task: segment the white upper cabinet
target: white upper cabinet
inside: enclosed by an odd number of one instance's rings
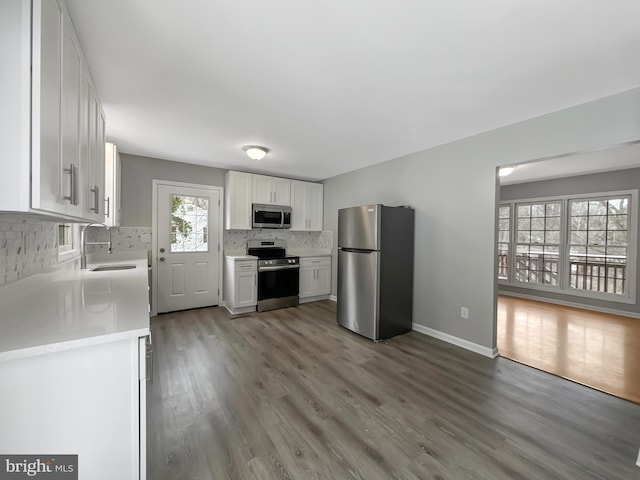
[[[322,231],[323,223],[323,185],[316,183],[291,180],[291,196],[292,218],[291,230],[300,231]]]
[[[32,93],[32,183],[32,207],[54,213],[66,214],[67,207],[72,208],[78,206],[78,176],[79,172],[78,155],[74,158],[70,143],[64,144],[65,136],[69,135],[73,119],[64,117],[72,113],[72,103],[75,98],[62,99],[63,88],[70,92],[72,88],[69,82],[63,87],[62,80],[71,80],[70,62],[63,63],[62,46],[69,47],[68,36],[63,36],[63,29],[67,23],[64,19],[64,9],[58,1],[33,2],[33,45],[32,60],[33,64]],[[69,158],[63,159],[63,154],[67,154]],[[71,52],[70,58],[75,56],[75,52]]]
[[[291,202],[290,199],[290,179],[253,174],[253,186],[252,203],[275,205],[282,205],[289,206]]]
[[[109,143],[105,143],[105,194],[104,223],[109,226],[119,226],[120,222],[121,176],[121,159],[116,145]]]
[[[83,190],[84,218],[101,223],[105,222],[105,203],[104,199],[105,179],[105,118],[95,88],[87,70],[86,73],[86,88],[88,88],[86,115],[87,119],[84,123],[84,127],[89,129],[83,133],[87,139],[87,146],[86,167],[84,171]]]
[[[85,187],[88,176],[89,159],[83,146],[86,125],[85,112],[87,90],[85,86],[86,64],[69,15],[63,0],[1,0],[0,5],[0,61],[3,67],[3,87],[0,91],[0,139],[4,147],[0,162],[3,174],[0,178],[0,211],[35,212],[65,218],[83,220],[100,218],[86,215],[86,204],[91,198]],[[97,143],[105,137],[102,133],[94,138]],[[97,178],[95,184],[103,191],[104,187]],[[105,147],[95,145],[96,151]]]
[[[225,230],[251,230],[252,179],[253,175],[248,173],[232,171],[228,171],[225,176]]]

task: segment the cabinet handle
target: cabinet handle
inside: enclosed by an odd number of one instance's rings
[[[70,164],[69,168],[65,168],[64,172],[69,174],[70,180],[69,196],[62,197],[66,200],[69,200],[70,204],[76,206],[78,205],[77,196],[77,168],[74,164]]]
[[[99,188],[97,185],[93,187],[95,188],[90,189],[90,192],[94,194],[94,207],[90,208],[94,213],[99,214]]]
[[[105,214],[106,218],[110,218],[110,197],[106,197],[105,200],[106,205],[105,210]]]

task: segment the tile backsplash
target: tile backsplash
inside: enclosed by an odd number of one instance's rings
[[[4,285],[43,271],[58,264],[58,254],[57,235],[58,223],[54,221],[45,221],[26,215],[0,214],[0,286]],[[333,231],[315,232],[293,232],[285,230],[270,230],[262,229],[247,231],[224,231],[223,236],[223,250],[244,250],[248,239],[285,239],[289,249],[302,249],[325,250],[333,248]],[[114,252],[141,250],[152,250],[152,227],[113,227],[112,232],[112,244]],[[103,228],[89,228],[86,233],[88,241],[105,241],[108,235]],[[87,246],[87,253],[106,251],[106,246]]]
[[[269,229],[259,229],[248,231],[224,231],[224,250],[242,250],[246,249],[247,240],[252,239],[284,239],[287,243],[287,248],[292,249],[311,249],[315,250],[324,249],[331,249],[333,244],[333,231],[311,232],[294,232],[285,230]]]
[[[143,250],[151,251],[152,246],[152,227],[111,227],[112,245],[113,252]],[[106,241],[108,235],[104,228],[99,228],[89,227],[86,232],[87,241],[92,242]],[[87,245],[87,253],[106,252],[106,247],[98,245]]]
[[[283,239],[287,241],[287,247],[291,249],[332,249],[333,232],[329,231],[317,232],[294,232],[283,230],[272,230],[261,229],[248,231],[223,231],[223,250],[245,250],[248,239]],[[152,249],[152,227],[113,227],[112,232],[112,247],[114,252],[132,250]],[[87,232],[87,241],[105,241],[108,235],[102,228],[90,228]],[[86,251],[90,253],[107,251],[105,246],[88,246]]]
[[[44,270],[58,263],[57,234],[58,224],[54,222],[46,222],[27,216],[0,214],[0,285],[11,283]]]

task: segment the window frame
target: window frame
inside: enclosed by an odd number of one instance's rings
[[[497,230],[496,253],[498,257],[500,251],[499,246],[502,244],[507,244],[507,278],[499,278],[499,260],[497,263],[497,270],[496,275],[499,284],[509,285],[512,279],[512,270],[514,270],[513,265],[512,267],[513,254],[512,250],[514,229],[513,214],[513,203],[500,203],[498,206]],[[502,217],[500,217],[500,209],[506,206],[509,210],[509,227],[507,231],[509,232],[509,242],[504,242],[500,241],[500,232],[502,231],[499,224]]]
[[[512,210],[513,219],[512,221],[513,229],[511,246],[512,252],[512,269],[510,273],[511,283],[520,286],[524,285],[528,288],[534,286],[545,290],[556,291],[562,288],[563,271],[562,250],[563,242],[565,202],[560,199],[553,198],[549,199],[530,199],[526,201],[518,201],[513,203]],[[529,241],[528,243],[519,242],[517,236],[519,230],[517,226],[517,211],[519,206],[538,204],[544,204],[546,209],[546,205],[553,203],[560,204],[560,215],[559,240],[557,244],[538,243]],[[518,245],[540,245],[544,250],[547,246],[558,249],[558,258],[557,285],[545,283],[529,282],[517,280],[516,271],[516,266],[518,254]]]
[[[510,240],[509,279],[497,279],[499,285],[528,289],[618,303],[636,304],[638,216],[638,189],[597,192],[517,199],[499,202],[498,207],[510,206]],[[619,294],[579,289],[570,287],[570,222],[571,214],[569,210],[570,200],[598,200],[614,198],[623,196],[630,197],[629,205],[628,224],[629,238],[628,236],[626,273],[627,289],[624,295]],[[518,281],[515,277],[515,255],[517,242],[516,235],[516,221],[515,217],[518,204],[528,204],[552,201],[561,202],[562,206],[558,273],[559,281],[557,286]],[[497,246],[500,242],[496,238],[496,256]]]
[[[56,230],[56,240],[58,255],[58,262],[64,262],[80,257],[80,251],[79,245],[80,239],[80,234],[79,223],[61,222],[57,224],[58,228]],[[59,229],[60,225],[69,225],[70,229],[70,234],[71,244],[60,245]]]

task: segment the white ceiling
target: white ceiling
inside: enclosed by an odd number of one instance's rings
[[[107,135],[123,152],[184,162],[312,179],[321,179],[639,86],[640,4],[637,0],[484,0],[327,0],[323,1],[285,0],[108,0],[66,0],[107,115]],[[244,144],[261,144],[272,150],[260,163],[248,159],[241,150]]]

